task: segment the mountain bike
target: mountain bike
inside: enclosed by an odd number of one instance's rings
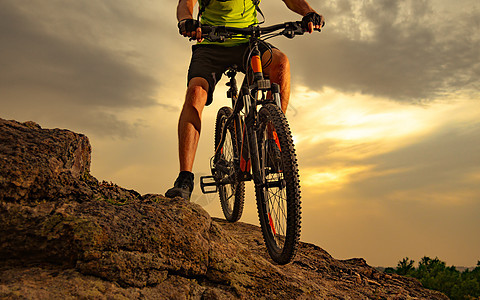
[[[273,58],[272,48],[264,40],[281,35],[291,38],[304,33],[300,21],[288,22],[267,27],[251,26],[247,28],[237,28],[221,26],[202,26],[202,37],[211,41],[220,41],[240,35],[247,36],[250,41],[245,77],[239,92],[236,83],[237,66],[232,66],[225,72],[229,79],[227,96],[232,102],[232,107],[223,107],[218,111],[215,125],[214,154],[210,162],[212,176],[200,177],[200,186],[203,193],[218,193],[225,218],[231,222],[238,221],[242,215],[245,196],[245,181],[253,181],[259,218],[264,239],[270,257],[279,264],[289,263],[295,256],[300,238],[301,222],[301,206],[298,167],[292,136],[287,120],[281,109],[280,92],[279,85],[271,82],[263,73],[263,69],[269,62],[262,63],[259,43],[264,43]]]

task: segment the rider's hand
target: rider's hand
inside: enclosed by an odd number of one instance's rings
[[[302,18],[302,28],[306,31],[310,33],[311,33],[315,30],[319,30],[325,25],[325,21],[323,16],[315,12],[311,12],[307,14]]]
[[[178,23],[179,33],[185,37],[189,37],[193,39],[197,39],[198,42],[201,42],[203,40],[202,37],[202,33],[200,25],[198,21],[193,19],[186,19],[182,20]]]

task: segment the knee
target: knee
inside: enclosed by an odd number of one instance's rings
[[[185,105],[190,105],[198,109],[202,109],[204,107],[207,100],[208,90],[208,84],[205,79],[201,78],[197,79],[198,78],[193,78],[188,85],[185,102]]]
[[[187,99],[190,98],[197,99],[207,95],[207,91],[204,87],[197,85],[189,85],[187,89]]]
[[[284,53],[280,51],[275,49],[272,61],[270,65],[266,70],[269,74],[270,76],[277,77],[284,77],[282,76],[290,73],[290,65],[288,57]]]

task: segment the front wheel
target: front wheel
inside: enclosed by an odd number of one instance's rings
[[[223,183],[218,186],[218,191],[222,209],[226,220],[231,222],[235,222],[239,220],[243,212],[245,187],[244,182],[238,180],[238,169],[239,147],[234,122],[232,122],[226,127],[227,118],[232,114],[232,109],[228,107],[223,107],[218,111],[215,128],[215,149],[214,166],[215,172],[214,176],[216,181],[226,180],[228,183]],[[225,139],[223,145],[219,145],[222,137],[222,131],[226,131]]]
[[[259,130],[257,134],[260,163],[260,171],[264,182],[256,186],[256,195],[258,212],[263,235],[269,254],[274,261],[280,264],[287,264],[295,257],[300,237],[301,209],[299,178],[295,151],[291,134],[286,118],[278,106],[268,103],[259,110]]]

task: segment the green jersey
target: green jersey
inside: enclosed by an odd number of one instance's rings
[[[201,16],[201,23],[205,25],[223,26],[242,28],[258,23],[255,6],[252,0],[210,0]],[[228,39],[224,42],[212,42],[205,40],[200,43],[202,44],[216,44],[226,46],[235,46],[246,42],[249,40],[244,37],[239,37],[237,38]]]

